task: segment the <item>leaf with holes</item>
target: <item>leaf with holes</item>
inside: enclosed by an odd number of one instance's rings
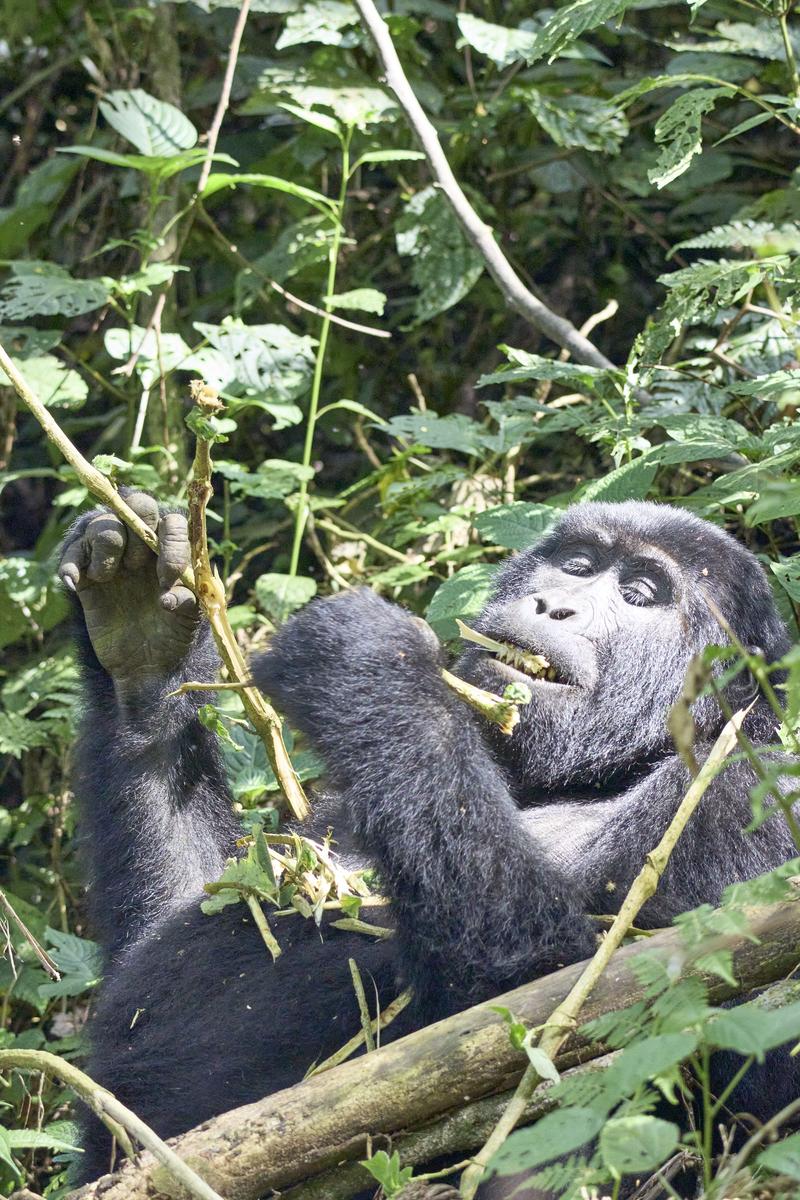
[[[456,220],[445,197],[431,185],[412,197],[396,224],[396,241],[398,254],[412,258],[411,279],[418,292],[412,325],[417,325],[450,308],[468,294],[483,271],[483,259],[467,240]]]
[[[31,261],[11,263],[13,275],[0,293],[0,319],[15,321],[34,316],[59,314],[70,318],[100,308],[109,298],[107,286],[100,280],[75,280],[63,267]]]
[[[711,112],[719,99],[730,94],[729,88],[698,88],[681,95],[659,119],[655,127],[655,140],[662,150],[655,168],[648,171],[648,179],[660,189],[666,186],[686,171],[694,157],[702,151],[701,131],[702,117]]]

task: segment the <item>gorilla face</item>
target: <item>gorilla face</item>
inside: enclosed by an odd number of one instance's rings
[[[616,505],[588,504],[571,510],[539,545],[511,560],[502,572],[495,595],[475,625],[479,631],[510,647],[503,657],[472,646],[461,656],[456,669],[465,679],[494,692],[513,679],[527,683],[533,702],[520,710],[521,722],[511,739],[493,734],[497,756],[507,767],[519,800],[525,802],[526,793],[611,785],[619,776],[648,766],[673,749],[665,723],[667,711],[679,696],[691,656],[708,644],[728,641],[713,614],[716,606],[746,645],[758,644],[770,662],[786,651],[787,639],[758,560],[720,530],[685,513],[656,505],[631,502]],[[722,720],[714,701],[703,700],[696,707],[695,718],[702,733],[711,734]],[[542,655],[551,666],[545,674],[530,675],[515,650]]]

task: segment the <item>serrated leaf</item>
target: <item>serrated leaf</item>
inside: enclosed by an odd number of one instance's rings
[[[247,325],[237,318],[227,317],[220,326],[197,321],[193,326],[210,344],[214,353],[213,361],[201,363],[199,353],[190,360],[191,366],[199,370],[206,382],[222,392],[235,381],[263,399],[286,404],[305,394],[313,371],[315,339],[296,334],[284,326],[275,324]]]
[[[754,1003],[742,1005],[718,1015],[708,1026],[706,1031],[708,1042],[719,1048],[733,1050],[743,1055],[755,1055],[758,1061],[762,1061],[766,1052],[789,1041],[800,1038],[800,1001],[778,1009],[768,1010]]]
[[[466,296],[482,273],[484,266],[483,259],[467,240],[456,220],[448,202],[439,190],[431,186],[413,195],[396,224],[396,241],[398,254],[412,258],[411,279],[419,293],[416,300],[413,325],[417,325],[450,308]]]
[[[100,110],[110,125],[145,157],[169,156],[194,147],[198,137],[197,131],[189,119],[176,107],[138,88],[130,90],[117,90],[109,92],[100,103]]]
[[[66,1141],[45,1130],[25,1129],[16,1129],[7,1131],[9,1144],[12,1149],[47,1149],[58,1152],[75,1151],[81,1151],[81,1146],[73,1142]]]
[[[102,958],[100,947],[94,942],[60,930],[49,928],[46,931],[49,952],[63,976],[60,981],[44,983],[39,988],[40,995],[45,998],[77,996],[98,984],[102,976]]]
[[[542,88],[526,87],[515,89],[515,96],[519,96],[541,127],[558,146],[616,155],[629,132],[628,121],[617,104],[596,97],[573,94],[549,94]]]
[[[580,503],[591,501],[608,501],[615,502],[631,499],[644,499],[652,486],[657,469],[657,463],[649,457],[642,456],[619,467],[585,486],[579,493]]]
[[[606,388],[622,381],[623,373],[619,370],[598,368],[579,364],[563,362],[504,345],[500,347],[507,356],[508,366],[480,377],[476,386],[480,388],[498,383],[528,382],[532,380],[558,382],[577,389],[595,391]]]
[[[525,1171],[571,1152],[584,1145],[599,1132],[604,1122],[604,1115],[588,1108],[571,1107],[550,1112],[533,1125],[512,1134],[490,1161],[486,1174],[505,1176]]]
[[[547,505],[517,501],[510,504],[497,506],[477,515],[474,520],[474,525],[484,541],[514,550],[524,549],[534,544],[559,516],[558,510]]]
[[[233,495],[242,496],[265,500],[281,499],[296,491],[303,480],[309,481],[314,476],[314,469],[288,460],[277,460],[269,459],[261,463],[257,471],[251,472],[233,462],[221,460],[214,463],[214,471],[230,481],[230,490]]]
[[[277,621],[283,621],[292,612],[307,604],[317,592],[316,581],[308,577],[287,575],[274,573],[260,575],[255,581],[254,590],[258,605],[268,616]]]
[[[536,35],[525,56],[529,64],[545,57],[551,61],[584,34],[621,15],[633,4],[635,0],[574,0],[574,2],[555,12]]]
[[[712,111],[718,100],[731,94],[729,88],[698,88],[680,95],[659,119],[655,128],[655,142],[663,148],[655,168],[648,171],[648,179],[659,188],[663,188],[686,171],[694,158],[702,149],[701,133],[702,117]]]
[[[457,637],[456,618],[468,623],[482,612],[493,590],[495,578],[499,568],[496,564],[476,563],[464,567],[441,585],[434,594],[427,609],[426,618],[442,641]]]
[[[671,1155],[679,1141],[680,1131],[677,1125],[649,1115],[636,1115],[610,1119],[600,1131],[599,1148],[603,1160],[616,1180],[624,1175],[658,1167]]]
[[[75,410],[82,406],[88,395],[88,386],[78,372],[70,368],[54,355],[47,354],[20,360],[12,355],[12,359],[20,373],[34,393],[46,407]],[[0,386],[8,385],[9,380],[0,367]]]

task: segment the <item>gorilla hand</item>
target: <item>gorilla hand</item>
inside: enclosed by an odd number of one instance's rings
[[[190,558],[186,517],[175,512],[161,513],[155,499],[144,493],[127,494],[126,501],[150,528],[156,532],[159,547],[157,556],[112,513],[104,508],[85,514],[65,538],[58,574],[69,591],[77,595],[94,652],[101,665],[124,691],[168,675],[176,670],[192,645],[201,618],[194,595],[178,581]]]
[[[389,724],[402,725],[404,714],[423,708],[426,696],[447,699],[447,690],[440,676],[440,646],[428,627],[399,607],[380,598],[364,588],[313,602],[290,619],[274,637],[269,650],[254,661],[252,668],[256,682],[284,714],[324,753],[330,767],[333,750],[338,756],[351,741],[365,751],[371,735]]]

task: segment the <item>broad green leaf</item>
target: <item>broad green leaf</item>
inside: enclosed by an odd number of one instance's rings
[[[211,173],[202,193],[203,198],[208,198],[223,189],[243,185],[265,188],[282,192],[304,201],[335,220],[335,204],[321,193],[276,176],[257,173],[243,173],[237,174]]]
[[[394,417],[382,426],[383,430],[392,437],[436,449],[445,449],[457,451],[467,455],[480,454],[485,445],[483,432],[479,424],[463,414],[452,414],[442,417],[432,412],[406,414]]]
[[[570,4],[557,10],[537,33],[525,56],[530,64],[546,56],[550,62],[581,36],[607,22],[620,17],[636,0],[575,0]]]
[[[394,1150],[390,1156],[385,1150],[378,1150],[365,1160],[360,1160],[360,1165],[365,1168],[382,1187],[387,1200],[391,1200],[402,1190],[412,1177],[413,1173],[413,1167],[401,1167],[399,1152]]]
[[[533,52],[536,41],[536,34],[528,30],[510,28],[488,22],[469,13],[459,12],[456,17],[458,27],[464,40],[474,49],[489,58],[499,67],[503,68],[520,59],[524,59]]]
[[[512,1134],[490,1161],[486,1174],[505,1176],[528,1170],[569,1153],[584,1145],[599,1132],[604,1122],[603,1115],[589,1108],[572,1107],[557,1110],[546,1115],[533,1125]]]
[[[751,527],[779,519],[800,514],[800,480],[782,479],[766,485],[758,499],[748,508],[745,517],[745,523]],[[772,564],[774,569],[778,564]]]
[[[47,354],[19,360],[12,354],[12,359],[20,373],[36,395],[46,407],[73,410],[80,408],[88,397],[88,385],[78,372],[70,368],[54,355]],[[8,378],[0,367],[0,386],[8,385]]]
[[[227,317],[219,326],[196,321],[194,327],[210,344],[214,353],[204,362],[202,350],[189,360],[189,368],[198,370],[208,384],[223,391],[237,381],[249,392],[267,400],[284,403],[292,402],[306,393],[313,370],[315,339],[296,334],[281,324],[247,325],[237,318]]]
[[[744,1055],[755,1055],[758,1061],[762,1061],[766,1052],[789,1041],[800,1038],[800,1001],[771,1011],[755,1003],[742,1005],[718,1015],[708,1026],[706,1030],[708,1041],[716,1047],[733,1050]]]
[[[263,274],[281,283],[309,267],[326,261],[336,229],[328,217],[316,213],[284,228],[267,251],[253,261],[253,271],[243,270],[239,277],[242,293],[251,294],[263,286]],[[354,245],[350,239],[343,239],[343,245]]]
[[[116,131],[134,145],[139,152],[146,157],[169,156],[194,147],[198,137],[197,130],[184,114],[173,105],[158,99],[141,89],[117,90],[107,93],[105,99],[100,101],[100,109],[108,122]]]
[[[770,568],[784,589],[793,601],[800,603],[800,554],[771,563]]]
[[[304,606],[313,598],[317,590],[316,581],[308,577],[269,573],[260,576],[255,580],[254,590],[258,605],[269,617],[276,621],[283,621],[292,612]]]
[[[771,1171],[787,1176],[800,1182],[800,1132],[789,1135],[760,1153],[756,1160],[756,1165],[766,1167]]]
[[[526,105],[540,126],[558,146],[602,153],[613,156],[619,153],[623,141],[629,133],[627,120],[617,104],[599,98],[572,93],[568,94],[549,93],[542,88],[520,87],[514,91]]]
[[[331,134],[341,141],[342,133],[342,128],[336,119],[325,114],[287,102],[282,102],[279,107],[297,117],[301,120]]]
[[[559,511],[547,505],[519,501],[509,504],[497,506],[477,515],[474,520],[474,525],[485,542],[516,550],[524,549],[535,543],[560,515]]]
[[[457,636],[458,631],[456,623],[457,618],[469,624],[484,608],[493,591],[496,575],[499,568],[496,564],[475,563],[464,567],[441,585],[434,594],[427,609],[426,617],[436,633],[443,640],[449,640]]]
[[[606,1082],[614,1097],[619,1099],[633,1095],[641,1086],[674,1067],[692,1054],[697,1044],[697,1037],[690,1033],[673,1033],[647,1037],[625,1048],[606,1072]]]
[[[78,155],[109,164],[138,171],[165,180],[187,169],[198,165],[206,159],[207,153],[204,149],[200,148],[179,152],[169,156],[156,155],[149,156],[117,153],[104,148],[86,145],[75,145],[67,147],[60,147],[57,152]],[[237,161],[227,154],[215,153],[211,160],[238,167]]]
[[[62,975],[61,981],[42,984],[39,989],[40,995],[46,998],[65,996],[76,996],[97,985],[102,977],[102,958],[99,946],[94,942],[60,930],[50,928],[46,930],[49,951]]]
[[[0,1125],[0,1162],[4,1162],[11,1170],[16,1178],[21,1178],[22,1174],[11,1153],[10,1131]]]
[[[398,254],[412,258],[411,279],[418,292],[413,323],[417,325],[450,308],[467,295],[483,271],[483,259],[467,240],[456,220],[448,201],[438,189],[430,186],[412,196],[396,224],[396,241]]]
[[[31,1129],[14,1129],[7,1131],[9,1144],[12,1149],[22,1150],[33,1149],[47,1149],[58,1152],[75,1151],[81,1151],[81,1146],[75,1142],[66,1141],[45,1129],[41,1130]]]
[[[27,248],[33,234],[49,220],[57,203],[71,182],[79,164],[52,155],[27,173],[18,187],[14,204],[10,207],[0,208],[0,259],[10,259]]]
[[[312,0],[287,17],[283,30],[275,44],[276,50],[280,51],[292,46],[310,43],[319,43],[350,48],[360,43],[359,31],[350,28],[360,22],[359,13],[352,4],[333,0]]]
[[[222,460],[214,462],[214,471],[230,481],[230,490],[233,495],[263,500],[281,499],[297,490],[302,480],[310,480],[314,474],[313,467],[305,467],[301,464],[286,460],[278,460],[266,459],[256,471],[251,472],[233,462]]]
[[[270,63],[258,76],[258,90],[248,98],[240,110],[247,115],[272,112],[285,97],[305,110],[321,107],[330,109],[343,124],[365,129],[375,123],[396,119],[398,103],[385,91],[373,86],[368,78],[342,64],[332,76],[330,66],[327,70],[310,66],[295,65],[278,66]]]
[[[677,1125],[649,1115],[635,1115],[610,1119],[600,1131],[599,1146],[601,1156],[614,1177],[618,1179],[625,1175],[658,1167],[672,1154],[680,1139],[680,1131]]]
[[[498,383],[502,384],[532,381],[552,381],[577,389],[594,391],[607,388],[624,378],[622,371],[592,367],[579,364],[562,362],[503,345],[499,348],[507,355],[508,364],[497,371],[480,377],[476,386],[479,388]]]
[[[143,387],[150,388],[160,378],[162,370],[165,374],[175,370],[195,371],[205,377],[205,373],[197,368],[197,357],[179,334],[163,332],[157,337],[155,331],[135,325],[129,328],[109,328],[104,335],[104,347],[110,357],[124,364],[136,355],[136,371]],[[216,379],[207,379],[212,386],[217,386]]]
[[[327,296],[325,301],[333,308],[358,310],[379,315],[383,315],[385,305],[387,297],[384,293],[372,288],[360,288],[343,293]]]
[[[0,292],[0,319],[18,321],[33,316],[60,314],[69,317],[77,316],[101,307],[110,298],[105,283],[99,280],[74,280],[65,269],[54,264],[45,264],[16,262],[12,264],[13,275]]]
[[[655,140],[662,150],[655,168],[648,171],[648,178],[659,188],[663,188],[687,170],[695,156],[700,153],[702,147],[701,136],[702,117],[712,111],[718,100],[731,94],[728,88],[698,88],[680,95],[659,119],[655,128]]]
[[[645,499],[653,483],[657,469],[657,463],[648,456],[642,456],[617,468],[593,481],[580,490],[578,498],[581,503],[591,501],[621,501],[629,499]]]

